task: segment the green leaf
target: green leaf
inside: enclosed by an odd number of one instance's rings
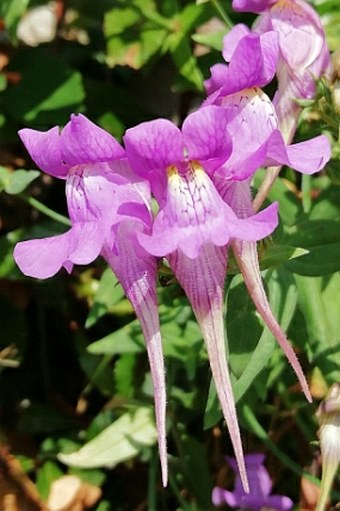
[[[178,434],[177,442],[179,446],[180,456],[180,463],[183,473],[186,485],[186,488],[188,486],[195,497],[197,508],[208,511],[211,507],[212,480],[209,471],[208,464],[207,453],[203,444],[193,437],[187,434],[183,425],[180,424],[176,426],[181,430]]]
[[[1,15],[4,19],[5,25],[12,39],[16,42],[16,32],[17,26],[21,18],[27,9],[30,0],[3,0],[3,4],[1,7]]]
[[[201,34],[196,34],[192,35],[192,39],[197,43],[218,51],[222,51],[223,45],[223,39],[226,34],[227,30],[228,29],[223,29],[217,31],[213,33]]]
[[[6,89],[7,85],[7,78],[5,74],[1,72],[0,73],[0,92]]]
[[[41,175],[41,172],[37,170],[27,170],[19,169],[12,173],[11,179],[9,185],[5,189],[6,193],[14,195],[22,193],[31,183]]]
[[[89,345],[87,349],[89,353],[99,355],[109,354],[112,355],[124,353],[137,353],[145,350],[145,347],[138,320],[134,320],[120,329]]]
[[[132,410],[124,414],[111,425],[105,429],[96,437],[83,446],[79,451],[69,454],[59,453],[58,459],[67,465],[84,468],[113,467],[122,462],[134,457],[144,448],[155,444],[157,436],[152,410],[145,407],[141,407],[135,410]]]
[[[340,297],[339,293],[340,283],[340,274],[336,273],[330,276],[316,277],[295,276],[298,292],[299,302],[299,306],[305,318],[306,325],[309,336],[309,349],[310,355],[314,362],[320,369],[325,379],[330,382],[336,381],[340,381]]]
[[[127,398],[132,398],[135,392],[134,385],[135,378],[136,374],[136,356],[132,353],[126,353],[121,355],[115,363],[114,370],[114,376],[116,389],[116,393]]]
[[[167,31],[163,25],[163,19],[157,12],[153,3],[146,4],[141,8],[136,0],[128,7],[114,8],[105,14],[104,23],[104,32],[107,43],[107,62],[110,67],[121,65],[126,65],[135,69],[139,69],[145,65],[151,58],[161,50],[163,41],[167,35]],[[158,25],[160,20],[161,26]]]
[[[340,222],[331,220],[307,220],[296,225],[285,238],[290,245],[304,248],[308,250],[308,254],[290,261],[286,263],[286,267],[291,271],[300,275],[313,276],[325,275],[340,270]]]
[[[42,498],[46,500],[49,494],[51,485],[54,481],[64,475],[57,463],[53,461],[48,460],[39,468],[37,478],[36,485]]]
[[[95,324],[98,320],[101,317],[105,314],[110,311],[110,308],[117,304],[124,296],[124,292],[116,277],[110,268],[108,268],[104,271],[100,280],[98,289],[94,298],[93,303],[86,320],[85,327],[89,328]]]
[[[267,286],[270,306],[274,314],[284,331],[287,330],[292,319],[297,305],[297,293],[294,279],[290,273],[282,267],[267,275]],[[262,370],[267,366],[275,348],[276,342],[270,331],[265,327],[255,349],[252,353],[248,363],[241,376],[235,383],[234,389],[235,399],[237,402],[246,392]]]
[[[64,124],[71,113],[79,111],[85,98],[85,93],[80,73],[71,69],[65,60],[52,54],[43,48],[35,48],[33,49],[25,49],[25,53],[19,52],[11,62],[11,70],[20,71],[22,78],[19,83],[9,88],[3,93],[9,113],[17,120],[21,122],[47,125]]]
[[[181,12],[175,17],[176,21],[175,25],[178,27],[177,30],[179,32],[183,35],[185,34],[187,35],[194,31],[195,28],[205,20],[205,7],[202,5],[188,4],[190,5],[185,6]]]
[[[293,192],[289,188],[287,181],[279,177],[275,181],[273,186],[268,195],[270,202],[278,201],[280,205],[279,212],[280,217],[286,226],[291,226],[296,224],[298,218],[302,212],[302,206],[301,202]],[[266,171],[262,170],[258,170],[254,177],[254,184],[257,189],[263,180]]]
[[[227,334],[229,349],[229,360],[231,369],[236,377],[240,377],[247,365],[250,357],[257,344],[263,329],[258,317],[253,303],[244,284],[242,276],[238,275],[233,279],[228,291],[227,300]]]
[[[188,39],[181,34],[181,38],[176,34],[172,39],[171,49],[170,49],[172,57],[180,74],[185,80],[189,88],[194,88],[194,90],[203,91],[203,75],[192,52]]]
[[[263,269],[281,265],[287,261],[303,256],[309,253],[308,249],[285,245],[280,245],[275,243],[273,244],[266,244],[264,250],[261,254],[260,259],[261,269]]]

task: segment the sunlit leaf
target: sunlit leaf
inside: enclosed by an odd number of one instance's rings
[[[152,410],[145,407],[141,407],[125,413],[111,425],[105,429],[96,437],[83,446],[79,451],[69,454],[59,454],[58,459],[65,464],[84,468],[107,467],[112,467],[137,455],[141,450],[154,444],[157,436]]]

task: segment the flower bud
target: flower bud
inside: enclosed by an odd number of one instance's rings
[[[317,415],[320,426],[319,432],[322,461],[323,466],[322,471],[321,490],[317,506],[315,511],[324,511],[332,483],[338,469],[340,461],[340,383],[335,383],[330,388],[325,398],[321,403],[317,411]]]

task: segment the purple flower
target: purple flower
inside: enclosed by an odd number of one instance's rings
[[[301,172],[310,174],[318,171],[323,167],[330,157],[330,144],[325,136],[317,137],[309,141],[287,146],[281,131],[280,125],[275,106],[260,88],[270,82],[274,76],[279,52],[277,35],[273,30],[262,35],[253,33],[244,25],[237,25],[224,37],[223,56],[229,64],[219,64],[211,68],[211,78],[205,82],[208,97],[203,106],[214,104],[222,106],[228,111],[228,130],[232,139],[233,149],[230,157],[222,168],[227,179],[242,180],[252,176],[258,167],[273,165],[287,165]],[[256,63],[253,68],[252,63]]]
[[[208,106],[188,116],[180,130],[168,120],[157,120],[141,124],[127,131],[124,139],[127,156],[133,168],[144,178],[148,179],[160,208],[154,222],[151,234],[142,233],[137,237],[142,246],[152,255],[166,257],[179,282],[189,298],[203,334],[218,395],[231,437],[243,484],[247,490],[247,482],[238,423],[226,359],[223,318],[223,293],[227,262],[227,246],[231,239],[255,241],[267,236],[277,226],[277,204],[273,205],[260,213],[243,219],[238,217],[229,205],[222,199],[214,184],[215,175],[228,158],[232,150],[231,142],[227,129],[229,114],[226,109],[215,106]]]
[[[222,106],[226,111],[229,118],[228,128],[233,144],[232,152],[229,158],[215,173],[214,182],[223,200],[228,203],[239,218],[248,218],[254,214],[250,190],[250,180],[257,168],[261,166],[286,164],[299,171],[311,174],[321,169],[330,157],[330,145],[326,137],[321,136],[305,142],[287,146],[279,128],[279,123],[274,105],[258,85],[270,80],[274,74],[277,52],[277,35],[272,31],[262,35],[250,34],[248,28],[238,24],[224,39],[224,57],[231,62],[223,68],[212,68],[212,78],[206,82],[207,91],[211,93],[204,105],[214,103]],[[261,278],[256,243],[246,240],[234,239],[231,243],[246,285],[257,309],[265,323],[276,338],[296,373],[307,399],[312,400],[305,377],[296,356],[285,335],[273,314],[266,296]],[[239,81],[233,66],[234,62],[258,62],[258,68],[256,73],[245,67],[242,82],[244,89],[238,90]]]
[[[105,258],[117,276],[140,321],[146,343],[154,386],[156,417],[163,481],[163,485],[167,484],[167,464],[165,419],[166,401],[164,367],[156,294],[157,260],[143,249],[138,241],[137,234],[150,232],[152,219],[149,207],[150,197],[149,186],[133,173],[125,157],[125,152],[114,138],[80,114],[71,116],[71,120],[59,134],[58,126],[44,133],[29,129],[21,130],[20,136],[32,158],[41,169],[55,177],[66,179],[66,193],[68,209],[72,225],[69,231],[57,236],[20,242],[15,246],[14,255],[16,262],[25,275],[40,278],[47,278],[55,274],[63,267],[70,273],[74,264],[89,264],[100,254]]]
[[[212,494],[212,501],[215,506],[226,504],[230,507],[237,508],[246,509],[250,511],[260,511],[265,509],[269,509],[273,511],[289,511],[293,506],[293,502],[289,497],[278,495],[271,495],[272,487],[272,483],[267,470],[263,464],[265,456],[262,453],[246,454],[245,459],[249,482],[250,490],[249,494],[244,492],[234,459],[229,457],[226,458],[236,475],[234,491],[231,492],[219,487],[214,488]]]
[[[315,80],[321,77],[326,71],[330,63],[330,57],[326,42],[323,28],[320,19],[317,14],[309,4],[303,0],[233,0],[233,8],[238,11],[244,11],[261,13],[254,26],[254,31],[261,34],[274,31],[278,34],[280,54],[277,68],[278,88],[274,101],[277,111],[281,129],[287,142],[291,141],[295,131],[297,119],[300,113],[300,108],[295,99],[304,98],[312,98],[315,93]]]

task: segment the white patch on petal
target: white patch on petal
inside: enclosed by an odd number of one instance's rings
[[[188,163],[184,171],[180,171],[176,166],[172,166],[167,169],[168,176],[169,204],[171,204],[171,209],[174,222],[183,227],[190,225],[197,225],[205,223],[209,215],[216,216],[217,211],[214,211],[212,199],[215,191],[209,178],[199,163],[193,161]]]

